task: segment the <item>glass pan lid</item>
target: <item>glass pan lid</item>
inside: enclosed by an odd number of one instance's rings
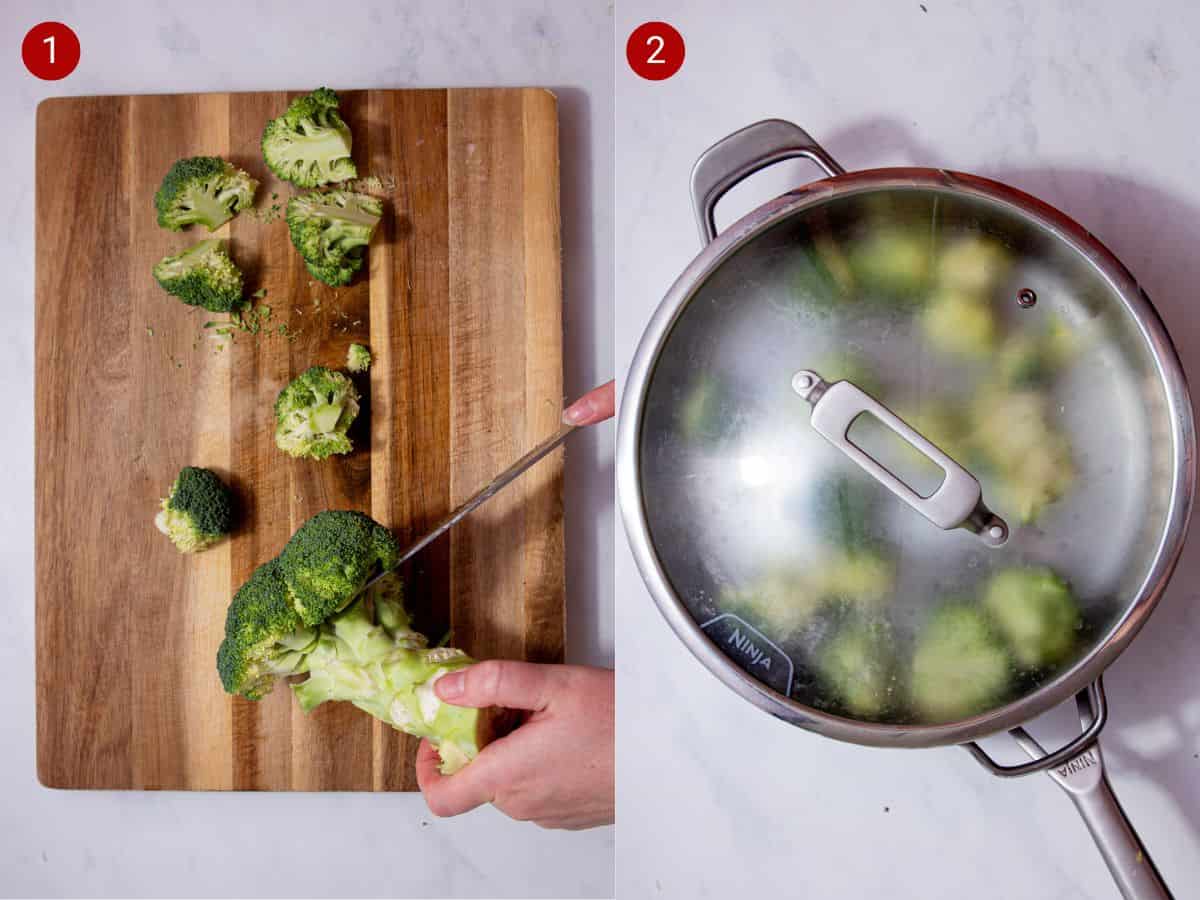
[[[865,721],[914,725],[960,721],[1026,695],[1092,650],[1134,599],[1165,527],[1171,467],[1170,423],[1162,381],[1137,323],[1104,280],[1080,253],[1001,203],[943,188],[859,190],[803,207],[735,252],[695,290],[663,344],[647,385],[638,451],[643,504],[654,552],[680,600],[720,650],[764,685],[814,709]],[[812,407],[792,384],[801,369],[861,389],[979,481],[983,503],[1008,525],[1002,543],[964,527],[944,529],[894,493],[815,429]],[[869,412],[854,418],[846,439],[922,498],[934,496],[947,475],[927,454]]]

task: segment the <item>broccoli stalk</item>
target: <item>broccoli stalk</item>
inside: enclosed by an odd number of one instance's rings
[[[225,638],[217,654],[217,668],[226,691],[257,700],[270,691],[281,676],[308,674],[306,679],[291,686],[302,709],[306,712],[327,701],[346,701],[399,730],[428,739],[439,749],[443,772],[449,774],[465,765],[503,728],[506,711],[456,707],[442,702],[433,691],[437,679],[474,661],[459,650],[428,647],[425,636],[414,630],[403,604],[402,581],[393,573],[359,596],[372,574],[394,568],[399,557],[399,546],[389,531],[360,512],[327,511],[312,518],[294,535],[279,557],[261,566],[233,598],[227,617]]]
[[[216,157],[192,157],[178,160],[167,173],[155,195],[154,201],[159,225],[173,231],[179,231],[192,224],[203,224],[212,232],[238,212],[252,205],[258,182],[246,173],[226,161]]]
[[[264,158],[269,168],[279,177],[302,187],[312,188],[357,177],[357,170],[351,156],[352,138],[350,130],[338,113],[339,98],[334,91],[323,87],[308,95],[294,100],[281,117],[270,120],[265,127],[261,143]]]
[[[372,357],[368,348],[360,344],[354,343],[349,346],[347,357],[347,369],[354,374],[367,372],[372,362]]]
[[[230,312],[242,302],[243,275],[227,254],[222,240],[211,237],[176,255],[164,258],[153,268],[153,275],[162,288],[188,305],[199,306],[214,312]]]
[[[286,219],[293,244],[302,256],[311,275],[318,280],[335,287],[349,284],[362,266],[365,249],[382,214],[382,203],[377,198],[347,191],[335,190],[327,192],[316,192],[293,197],[287,204]]]
[[[292,457],[324,459],[331,455],[351,453],[352,444],[346,433],[359,412],[359,395],[352,381],[345,375],[320,366],[313,366],[300,375],[280,392],[275,404],[277,446]]]
[[[155,524],[162,533],[166,534],[181,552],[190,553],[204,550],[228,535],[232,526],[232,499],[228,487],[212,472],[203,468],[189,466],[182,469],[173,484],[167,497],[161,501],[161,509],[155,519]]]

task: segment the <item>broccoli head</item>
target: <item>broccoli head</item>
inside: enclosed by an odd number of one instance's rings
[[[280,677],[308,674],[306,679],[291,686],[302,709],[306,712],[327,701],[347,701],[398,730],[429,739],[438,749],[446,775],[462,767],[508,724],[507,710],[461,708],[441,702],[433,686],[443,676],[474,661],[459,649],[429,647],[425,636],[414,630],[403,602],[402,580],[391,573],[360,595],[364,583],[372,573],[394,567],[399,550],[389,531],[362,513],[333,511],[316,515],[301,527],[278,558],[260,566],[236,594],[227,613],[225,637],[217,653],[217,668],[225,691],[255,700],[267,695]]]
[[[360,344],[355,343],[350,345],[347,357],[347,369],[354,373],[362,373],[368,370],[372,362],[372,357],[368,348]]]
[[[895,303],[910,303],[919,301],[928,283],[932,261],[927,231],[911,227],[889,226],[878,226],[850,245],[847,258],[858,287],[871,297]]]
[[[291,457],[324,459],[331,455],[350,453],[353,447],[347,432],[359,412],[359,395],[352,381],[344,374],[319,366],[313,366],[300,375],[281,391],[275,403],[276,427],[276,445]]]
[[[339,115],[338,106],[339,98],[333,90],[323,87],[308,95],[294,100],[280,117],[270,120],[265,127],[261,143],[264,158],[269,168],[279,177],[302,187],[310,188],[355,178],[358,172],[351,156],[352,136],[349,128]]]
[[[854,716],[870,720],[880,718],[891,706],[896,683],[891,632],[886,622],[854,619],[844,623],[820,646],[815,659],[817,672],[823,686],[844,710]]]
[[[229,488],[212,472],[203,468],[189,466],[182,469],[173,484],[167,497],[161,501],[161,509],[154,519],[159,530],[168,536],[179,550],[186,553],[202,551],[229,534],[232,528],[233,506]]]
[[[951,603],[937,610],[918,635],[913,655],[910,683],[911,699],[915,711],[926,721],[938,723],[958,720],[984,711],[1003,700],[1010,688],[1012,673],[1011,659],[1000,638],[982,611],[976,606],[964,603]]]
[[[382,201],[368,195],[339,190],[316,192],[292,197],[287,204],[286,219],[293,244],[304,259],[309,273],[319,281],[335,287],[348,284],[362,267],[365,249],[382,214]]]
[[[258,700],[271,691],[277,678],[306,671],[306,656],[318,639],[317,629],[305,626],[294,605],[277,559],[257,567],[251,578],[236,592],[227,613],[224,639],[217,652],[217,669],[226,692]]]
[[[317,624],[348,604],[374,574],[393,568],[398,559],[400,548],[391,532],[362,513],[350,511],[325,511],[311,518],[293,536],[279,556],[280,567],[296,608],[305,624]]]
[[[165,257],[153,268],[153,275],[162,288],[188,305],[199,306],[214,312],[229,312],[241,304],[243,289],[243,274],[228,255],[221,239],[212,238],[204,240],[177,255]]]
[[[1017,663],[1028,669],[1041,669],[1062,663],[1070,654],[1075,645],[1082,619],[1080,610],[1068,585],[1051,570],[1043,567],[1005,569],[997,572],[992,576],[985,590],[983,603],[1000,633],[1004,636]]]
[[[225,160],[215,157],[199,156],[178,160],[167,173],[155,195],[154,201],[159,226],[178,232],[191,224],[203,224],[212,232],[230,219],[238,212],[252,205],[258,182],[246,173]]]

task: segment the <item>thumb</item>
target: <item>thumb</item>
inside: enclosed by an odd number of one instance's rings
[[[479,708],[497,706],[529,711],[542,710],[549,704],[556,679],[556,666],[504,660],[487,660],[442,676],[433,687],[440,700],[454,705]]]

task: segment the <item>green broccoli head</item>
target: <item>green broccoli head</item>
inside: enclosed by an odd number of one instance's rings
[[[311,518],[294,534],[280,555],[279,564],[295,606],[305,624],[318,624],[348,604],[374,574],[393,568],[399,557],[400,546],[390,531],[364,514],[352,511],[325,511]]]
[[[372,357],[368,348],[360,344],[354,343],[348,348],[347,363],[347,369],[354,373],[362,373],[368,370],[372,362]]]
[[[294,196],[287,204],[286,219],[293,244],[304,259],[309,273],[318,280],[334,287],[348,284],[362,267],[365,249],[382,214],[382,201],[368,195],[339,190]]]
[[[1044,669],[1064,662],[1074,648],[1082,619],[1079,607],[1068,585],[1046,566],[1007,569],[994,573],[985,590],[983,603],[1019,665],[1029,669]]]
[[[819,648],[815,659],[817,672],[825,689],[846,712],[863,719],[876,720],[892,706],[896,683],[891,629],[886,622],[851,619],[839,627]]]
[[[217,652],[217,669],[226,692],[257,700],[271,691],[277,678],[307,671],[306,657],[318,640],[318,630],[305,626],[295,608],[277,559],[258,567],[248,581],[237,591],[227,612],[225,636]]]
[[[937,610],[918,635],[913,655],[910,683],[911,699],[915,712],[927,721],[937,723],[959,720],[984,711],[1002,701],[1010,689],[1012,673],[1011,659],[1000,638],[980,608],[966,603],[951,603]]]
[[[187,553],[202,551],[229,534],[232,528],[233,510],[232,498],[229,489],[213,472],[203,468],[189,466],[182,469],[173,484],[167,497],[161,501],[161,508],[154,521],[159,530],[166,534],[180,551]]]
[[[322,87],[308,95],[294,100],[280,117],[270,120],[265,127],[261,143],[264,158],[269,168],[279,177],[302,187],[309,188],[356,178],[357,170],[351,156],[352,138],[350,130],[338,113],[339,98],[333,90]]]
[[[876,226],[860,239],[850,244],[847,257],[855,282],[869,297],[899,304],[919,302],[929,280],[932,260],[928,232],[916,228],[896,226]]]
[[[252,205],[258,182],[246,173],[225,160],[215,157],[199,156],[179,160],[168,171],[155,195],[154,202],[159,225],[176,232],[193,224],[203,224],[212,232],[229,220],[238,212]]]
[[[153,275],[162,288],[188,305],[199,306],[214,312],[229,312],[241,304],[243,289],[243,274],[228,255],[222,240],[211,237],[178,254],[164,258],[153,268]]]
[[[276,428],[275,434],[277,446],[292,457],[324,459],[331,455],[351,453],[352,445],[347,432],[359,412],[359,395],[352,381],[345,374],[315,365],[296,378],[280,392],[275,404]]]

